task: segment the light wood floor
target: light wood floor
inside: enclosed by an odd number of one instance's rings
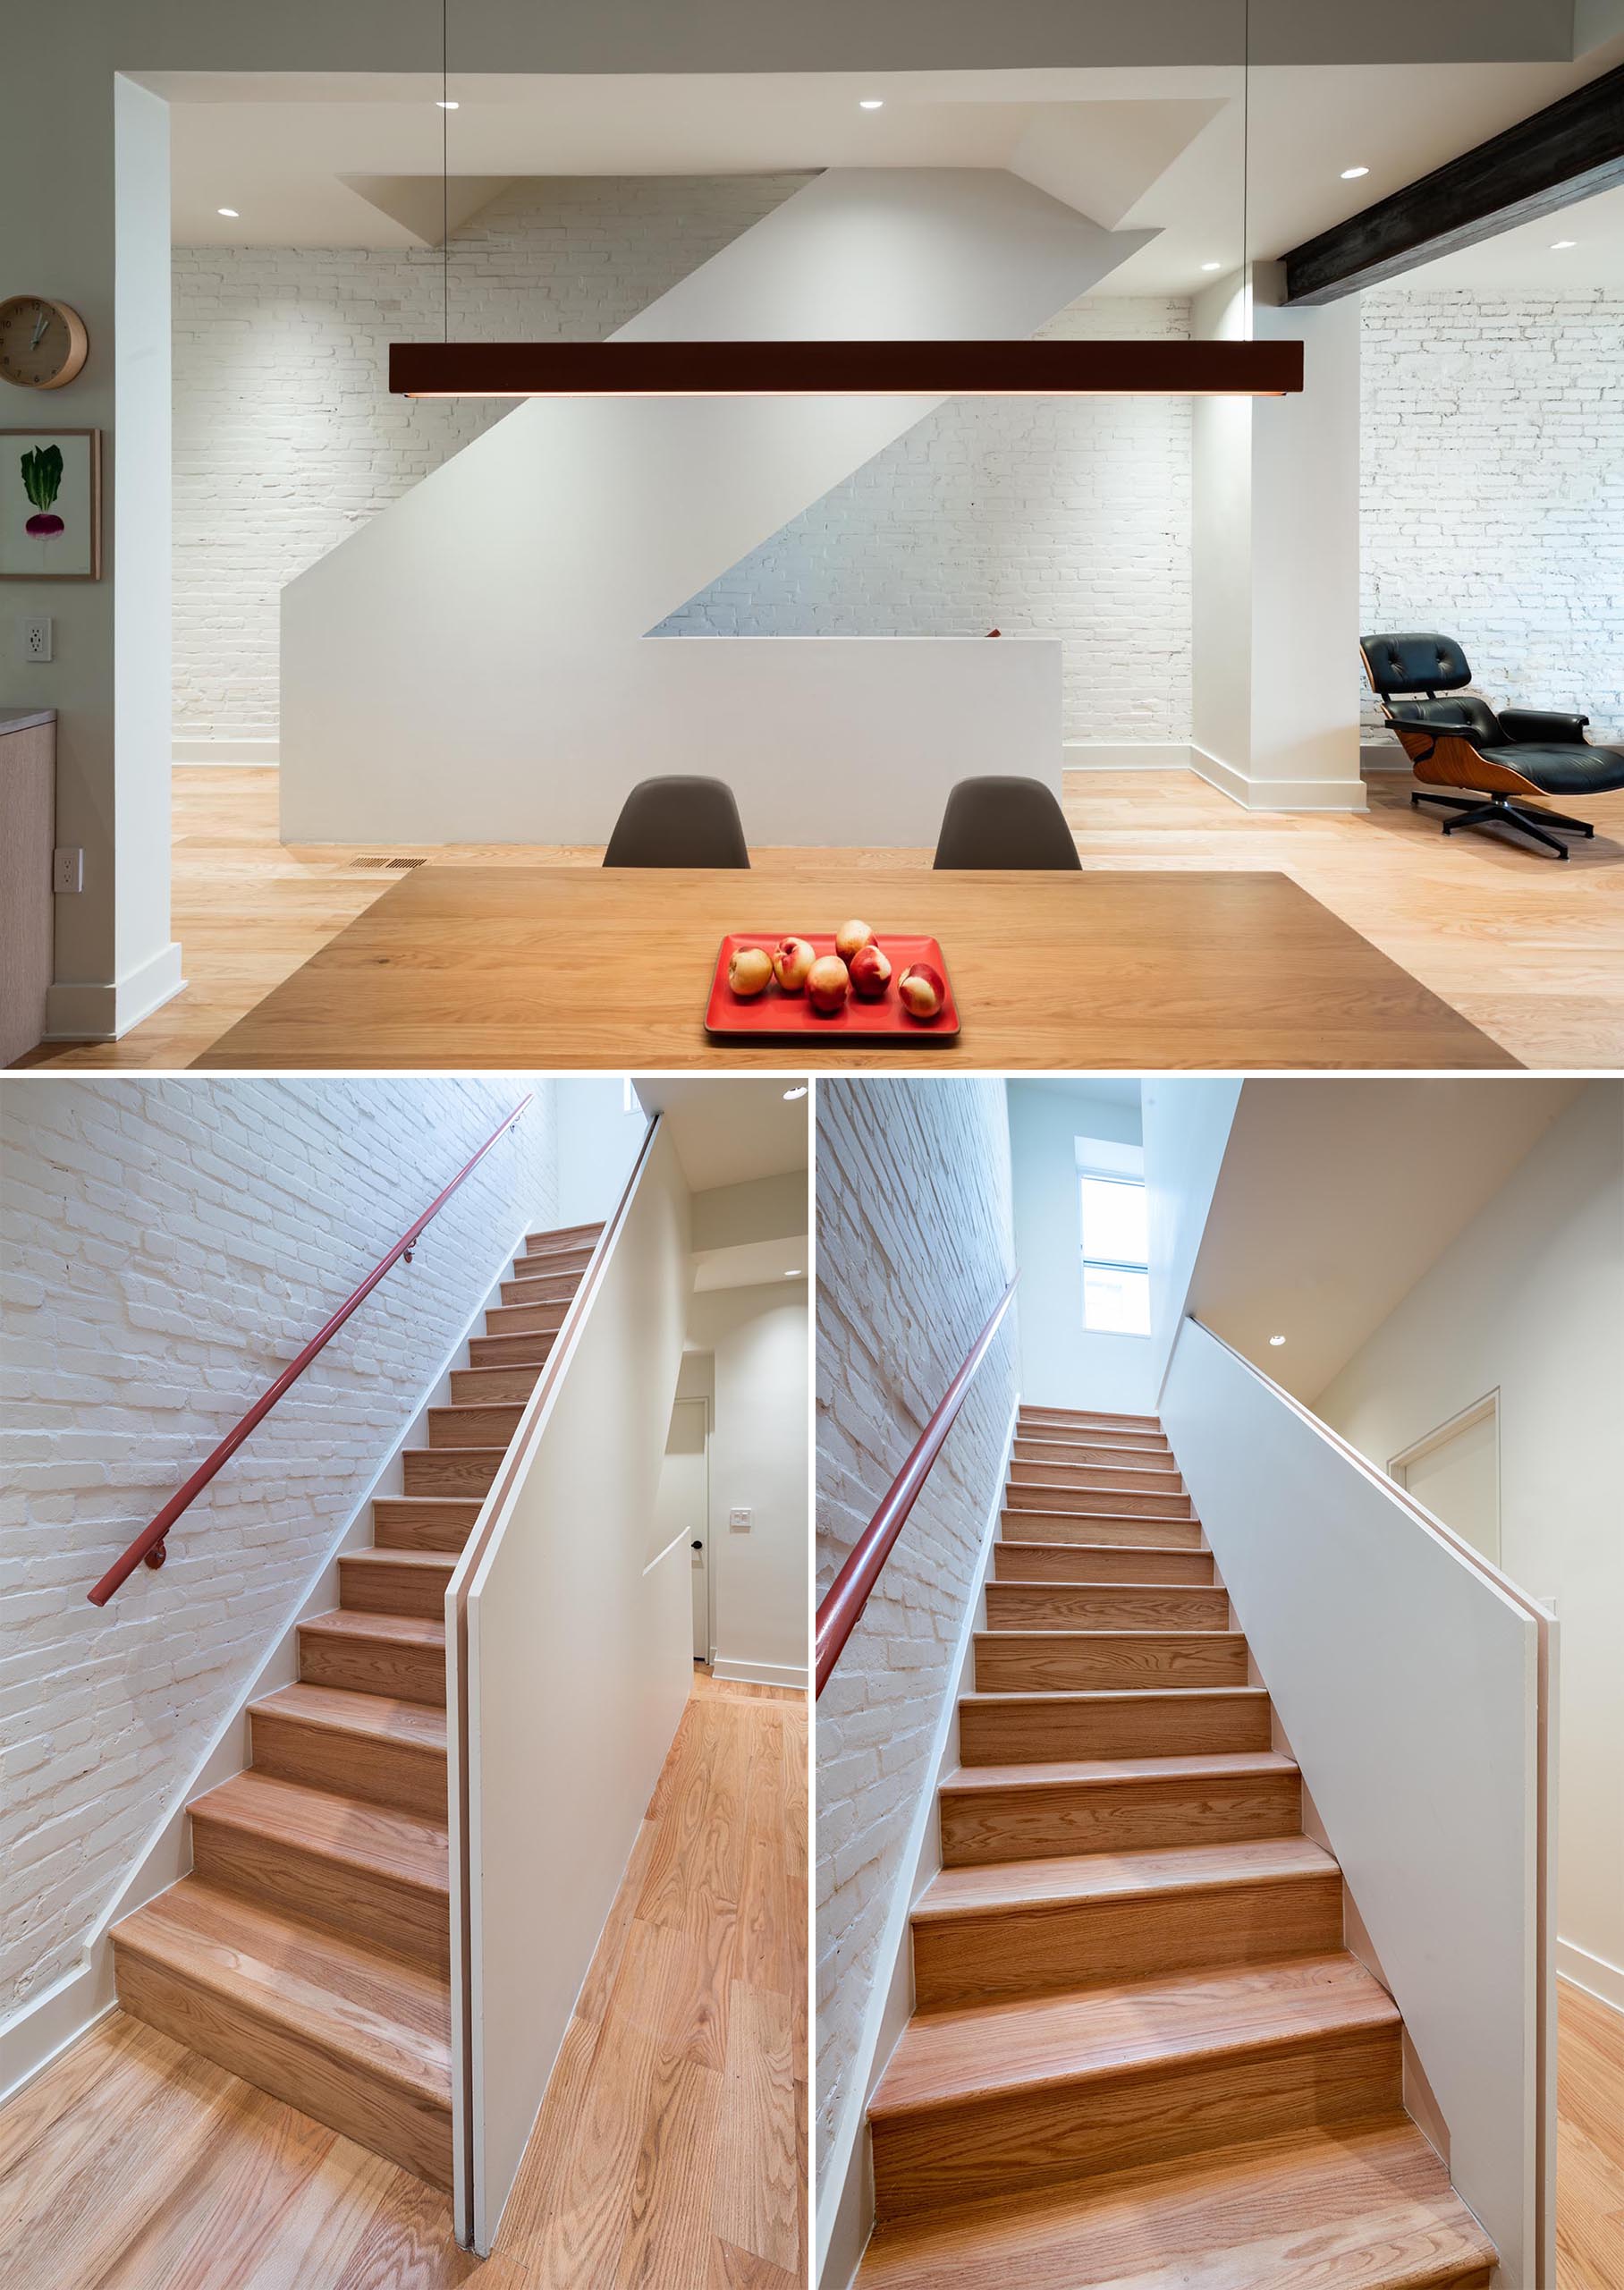
[[[1250,815],[1189,773],[1068,774],[1066,804],[1086,869],[1279,869],[1524,1062],[1538,1067],[1617,1068],[1624,1056],[1624,793],[1582,806],[1598,829],[1564,864],[1486,835],[1441,836],[1434,818],[1409,810],[1404,776],[1373,774],[1368,815]],[[417,856],[342,848],[285,849],[276,842],[276,773],[194,767],[175,772],[173,921],[190,981],[185,992],[119,1043],[54,1048],[37,1061],[65,1065],[174,1067],[188,1064],[400,878],[398,871],[355,867],[357,856]],[[597,849],[469,845],[420,854],[437,865],[597,863]],[[852,850],[850,865],[929,863],[929,853]]]
[[[493,2258],[484,2265],[456,2250],[444,2196],[121,2013],[112,2014],[0,2112],[0,2290],[445,2290],[469,2281],[496,2290],[799,2290],[807,2266],[806,1696],[698,1676],[527,2151]]]
[[[1558,2290],[1618,2290],[1624,2282],[1624,2018],[1564,1980],[1559,1982]]]

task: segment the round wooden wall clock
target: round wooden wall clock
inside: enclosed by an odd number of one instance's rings
[[[70,306],[40,295],[24,293],[0,301],[0,378],[20,386],[38,389],[56,389],[72,381],[82,369],[88,353],[88,333],[82,318]]]

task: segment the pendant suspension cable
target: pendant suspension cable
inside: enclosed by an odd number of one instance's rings
[[[449,0],[442,0],[442,110],[443,266],[443,335],[446,342],[450,341],[449,324],[449,128],[448,20]]]
[[[1249,264],[1249,107],[1251,57],[1250,37],[1251,0],[1242,0],[1243,18],[1243,83],[1242,220],[1241,267],[1245,339],[1254,339],[1255,325]]]

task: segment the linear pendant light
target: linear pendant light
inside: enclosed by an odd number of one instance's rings
[[[981,340],[519,343],[394,343],[389,347],[390,393],[412,397],[452,397],[898,394],[1060,396],[1083,394],[1284,395],[1304,388],[1301,342],[1078,341]]]

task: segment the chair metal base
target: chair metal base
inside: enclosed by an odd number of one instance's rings
[[[1426,791],[1413,791],[1410,797],[1412,809],[1425,802],[1461,815],[1443,821],[1442,832],[1447,835],[1461,827],[1498,824],[1512,828],[1546,847],[1564,861],[1569,856],[1567,847],[1545,829],[1552,826],[1593,837],[1594,831],[1592,824],[1544,809],[1536,812],[1517,803],[1502,793],[1484,796],[1461,797]]]

